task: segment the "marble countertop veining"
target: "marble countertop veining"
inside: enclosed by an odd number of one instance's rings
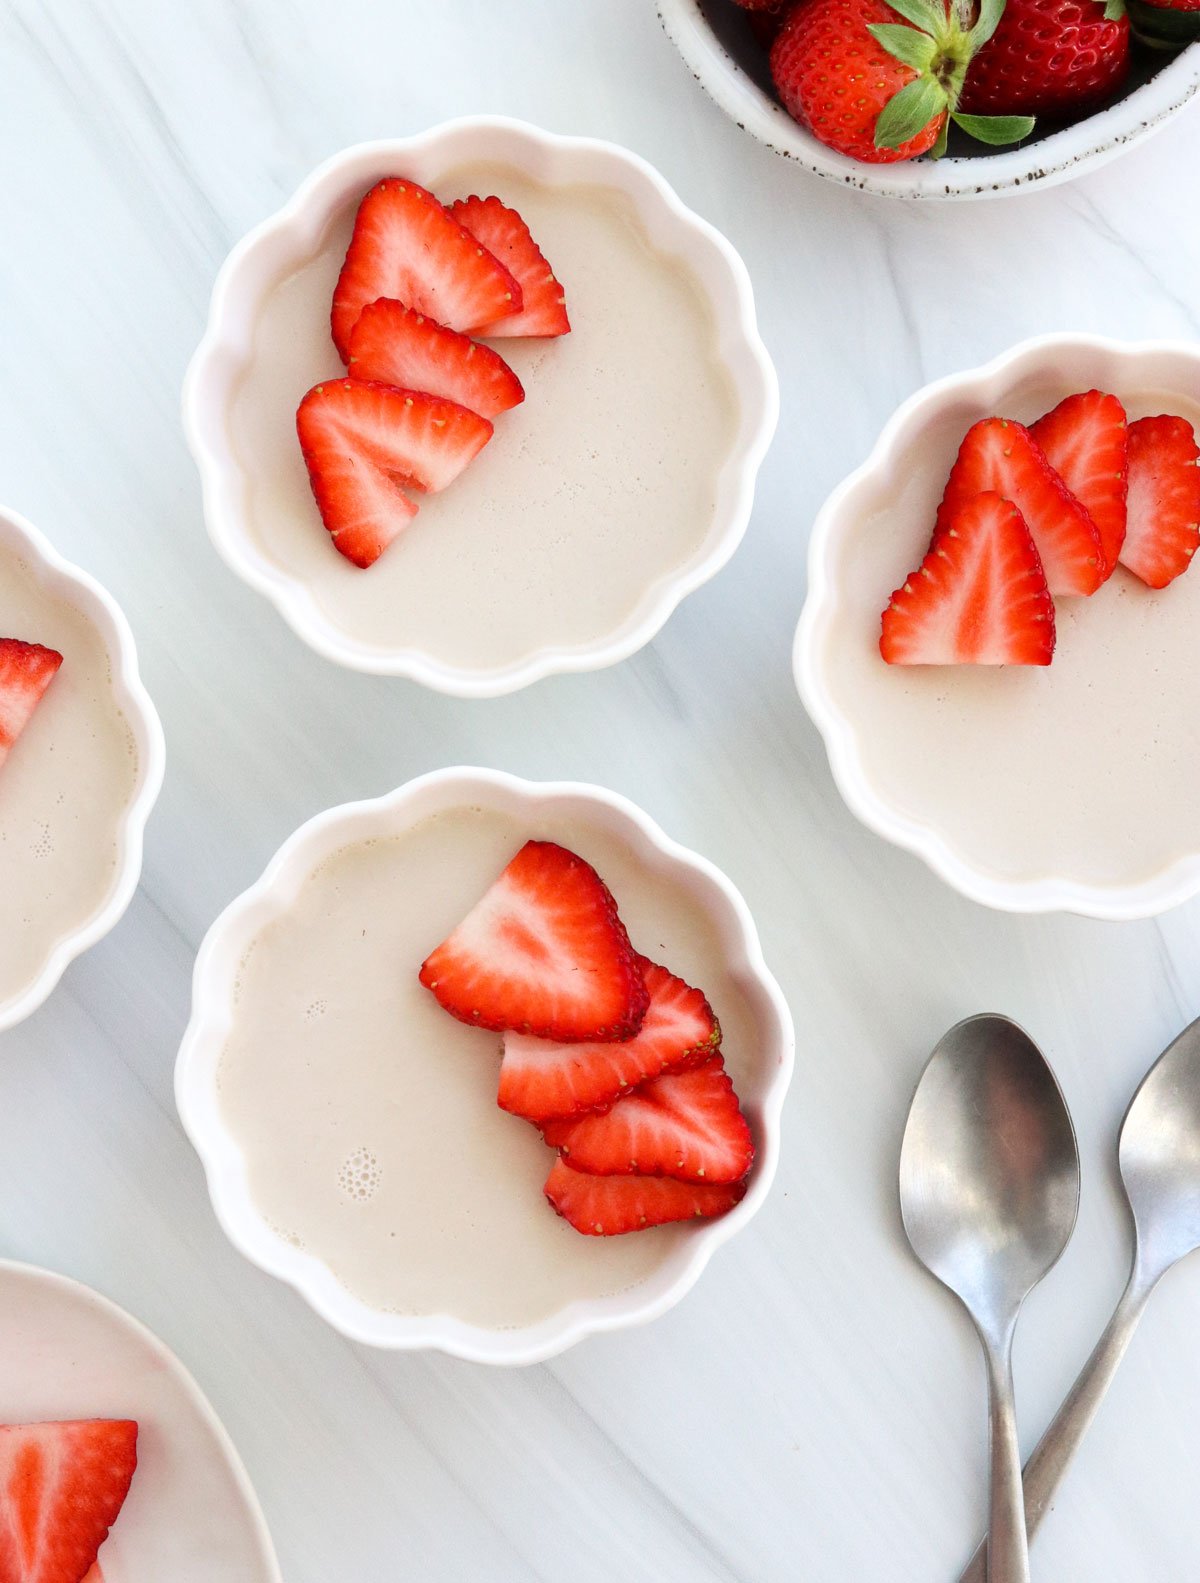
[[[289,1583],[413,1575],[426,1583],[657,1580],[661,1583],[901,1583],[953,1577],[973,1544],[983,1508],[983,1378],[966,1321],[906,1253],[893,1181],[904,1109],[925,1053],[947,1024],[980,1007],[1009,1011],[1044,1044],[1073,1105],[1085,1170],[1081,1223],[1067,1256],[1030,1302],[1016,1356],[1023,1444],[1030,1448],[1109,1314],[1128,1255],[1113,1162],[1116,1126],[1142,1070],[1200,1005],[1200,902],[1141,925],[1007,917],[974,906],[859,827],[841,805],[788,671],[810,523],[827,490],[863,456],[894,405],[925,379],[976,363],[1032,332],[1074,328],[1137,338],[1200,334],[1200,220],[1189,196],[1200,161],[1200,111],[1078,184],[986,205],[896,206],[811,180],[740,133],[694,85],[644,0],[457,0],[457,4],[299,0],[11,0],[0,20],[0,495],[106,583],[130,616],[169,743],[167,784],[149,833],[144,885],[126,918],[26,1024],[0,1038],[0,1252],[76,1275],[131,1309],[181,1354],[224,1419],[259,1490]],[[746,895],[798,1022],[799,1059],[774,1197],[675,1311],[649,1328],[594,1340],[545,1367],[501,1373],[436,1357],[378,1355],[345,1342],[225,1243],[174,1113],[171,1082],[196,946],[210,921],[308,814],[452,761],[608,783],[725,868]],[[304,648],[210,550],[179,422],[179,389],[220,259],[322,159],[348,143],[482,110],[631,144],[732,239],[747,261],[782,385],[783,417],[743,550],[636,659],[604,674],[553,680],[509,699],[470,703],[335,669]],[[1148,1583],[1192,1576],[1200,1549],[1193,1471],[1200,1453],[1200,1265],[1175,1274],[1156,1299],[1034,1555],[1034,1577]]]

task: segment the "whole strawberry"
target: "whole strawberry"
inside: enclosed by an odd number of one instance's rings
[[[1060,119],[1082,116],[1113,96],[1124,83],[1130,64],[1130,21],[1120,0],[1008,0],[997,29],[969,66],[959,104],[969,112],[996,115],[1039,115]]]
[[[962,115],[959,100],[970,63],[991,37],[999,21],[1005,0],[983,0],[973,20],[965,14],[971,0],[894,0],[801,0],[789,10],[770,54],[771,71],[780,98],[788,112],[826,145],[847,156],[870,163],[886,163],[944,151],[950,121],[987,143],[1010,143],[1030,134],[1033,122],[1026,117]]]

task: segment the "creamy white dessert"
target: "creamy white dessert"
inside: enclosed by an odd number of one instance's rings
[[[732,384],[719,358],[712,310],[686,264],[653,248],[627,198],[607,188],[535,184],[511,167],[480,165],[454,169],[435,184],[441,200],[494,193],[522,214],[564,288],[573,330],[557,340],[501,339],[493,343],[526,387],[525,403],[497,418],[494,437],[461,477],[438,496],[420,497],[420,513],[375,565],[363,572],[338,555],[317,514],[295,432],[295,408],[311,385],[345,371],[329,338],[329,304],[351,231],[355,203],[336,216],[314,257],[270,292],[256,330],[251,360],[231,408],[232,440],[244,470],[246,516],[258,548],[270,563],[306,588],[327,619],[351,640],[379,651],[412,650],[457,668],[500,668],[542,649],[585,647],[621,628],[653,587],[701,554],[713,531],[717,479],[732,447],[737,417]]]
[[[1197,848],[1200,828],[1196,789],[1200,782],[1200,666],[1196,662],[1200,614],[1200,568],[1194,567],[1163,591],[1152,591],[1120,566],[1095,596],[1056,599],[1057,644],[1050,667],[906,667],[885,665],[879,654],[880,611],[927,550],[937,505],[963,435],[980,411],[944,412],[903,458],[904,467],[878,509],[841,535],[836,548],[837,621],[826,639],[823,670],[833,703],[852,723],[866,778],[884,802],[937,831],[969,864],[1010,882],[1055,875],[1092,886],[1144,882]],[[1175,392],[1116,390],[1132,419],[1158,413],[1178,413],[1200,429],[1200,404]],[[1029,423],[1075,388],[1048,384],[1024,386],[999,405],[1000,414]]]
[[[108,654],[99,632],[83,614],[37,580],[33,566],[12,549],[0,544],[0,636],[53,647],[64,655],[64,663],[0,770],[0,895],[4,904],[4,927],[0,929],[0,1009],[19,998],[38,977],[57,945],[103,909],[115,885],[120,861],[119,835],[124,813],[133,797],[138,768],[135,738],[114,694]]]
[[[260,1214],[285,1240],[319,1257],[350,1292],[373,1309],[406,1315],[445,1314],[491,1329],[523,1328],[574,1301],[623,1291],[646,1279],[695,1228],[675,1225],[607,1239],[580,1235],[555,1214],[541,1193],[554,1156],[533,1126],[496,1106],[501,1037],[454,1021],[418,981],[420,963],[463,917],[529,837],[551,839],[581,853],[611,886],[635,947],[705,990],[724,1028],[727,1063],[736,1083],[753,1063],[753,1017],[725,962],[715,930],[677,880],[646,872],[622,841],[559,817],[529,823],[492,811],[464,807],[433,815],[406,831],[344,847],[306,878],[284,912],[261,930],[239,969],[231,1029],[217,1071],[222,1118],[245,1157],[251,1194]]]

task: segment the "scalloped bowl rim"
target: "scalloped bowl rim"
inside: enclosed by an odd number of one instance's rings
[[[464,698],[508,694],[550,675],[601,669],[629,657],[656,636],[682,600],[721,570],[738,547],[749,523],[757,474],[777,426],[779,401],[777,376],[757,328],[752,285],[742,258],[723,234],[685,205],[662,175],[640,156],[608,140],[560,135],[507,117],[464,117],[447,121],[415,136],[360,143],[333,155],[308,176],[284,206],[249,232],[230,252],[215,281],[207,327],[187,371],[183,393],[183,422],[187,441],[201,476],[205,523],[215,548],[232,571],[271,602],[298,636],[324,657],[351,669],[412,679],[438,691]],[[615,187],[631,198],[642,218],[655,209],[672,228],[672,249],[691,269],[712,311],[719,358],[735,388],[738,428],[720,475],[712,525],[703,552],[646,588],[638,605],[615,632],[590,644],[536,649],[512,663],[489,668],[460,667],[412,649],[383,649],[355,642],[323,615],[307,586],[259,552],[243,511],[238,481],[245,471],[236,455],[227,415],[263,299],[280,272],[251,292],[243,283],[256,267],[257,256],[289,241],[296,264],[310,255],[332,212],[354,189],[363,188],[415,155],[432,155],[443,146],[452,150],[447,163],[481,157],[526,168],[543,160],[577,161],[586,173],[577,179]]]
[[[1011,195],[1057,184],[1094,169],[1160,130],[1200,90],[1200,41],[1188,46],[1135,89],[1115,103],[1027,146],[978,157],[954,157],[874,166],[848,158],[825,146],[795,120],[728,54],[705,17],[699,0],[657,0],[659,20],[692,73],[711,98],[741,127],[766,146],[818,176],[850,188],[898,199],[964,199]]]
[[[993,390],[992,405],[1002,398],[1002,388],[1043,364],[1055,367],[1074,350],[1125,361],[1165,356],[1193,361],[1200,387],[1200,347],[1174,340],[1130,342],[1082,334],[1054,334],[1027,339],[989,362],[927,384],[902,403],[884,427],[868,458],[829,495],[814,524],[808,555],[808,589],[795,637],[792,666],[799,695],[823,738],[834,779],[845,803],[862,823],[892,843],[919,856],[943,880],[968,898],[998,910],[1020,913],[1068,912],[1105,920],[1132,920],[1155,916],[1200,893],[1200,850],[1180,857],[1143,881],[1118,885],[1089,884],[1049,873],[1025,880],[1005,880],[979,869],[951,847],[935,826],[896,809],[875,791],[861,762],[854,723],[833,701],[821,665],[821,645],[838,612],[832,561],[841,521],[859,493],[898,465],[912,435],[922,427],[927,415],[960,395]]]
[[[201,946],[194,969],[192,1011],[176,1065],[176,1104],[183,1125],[204,1166],[213,1210],[230,1241],[250,1262],[294,1287],[323,1319],[351,1340],[394,1350],[432,1349],[482,1364],[525,1365],[550,1358],[590,1335],[642,1324],[667,1311],[691,1289],[716,1249],[743,1227],[759,1209],[774,1179],[779,1158],[782,1109],[794,1066],[794,1026],[781,990],[767,967],[747,904],[727,877],[705,858],[673,841],[635,803],[599,786],[575,782],[533,782],[496,771],[458,765],[418,777],[384,796],[333,807],[304,823],[280,848],[259,880],[235,900],[212,925]],[[567,803],[602,812],[607,828],[616,828],[649,859],[687,876],[730,951],[731,968],[755,1000],[756,1017],[765,1031],[763,1084],[755,1101],[746,1101],[758,1120],[758,1154],[745,1199],[723,1218],[698,1226],[642,1286],[603,1298],[578,1300],[533,1325],[495,1331],[445,1314],[399,1316],[372,1309],[351,1295],[316,1256],[296,1249],[270,1229],[252,1202],[244,1157],[220,1118],[214,1075],[232,1015],[230,991],[238,963],[261,924],[285,908],[319,856],[376,820],[462,803],[525,809]]]
[[[102,939],[124,915],[141,880],[145,828],[160,791],[165,771],[165,742],[159,717],[140,677],[135,640],[128,621],[114,599],[94,577],[58,553],[43,533],[21,514],[0,505],[0,538],[11,536],[22,546],[37,582],[80,613],[100,635],[110,660],[113,696],[134,737],[138,758],[137,781],[118,825],[119,862],[107,899],[92,915],[57,941],[34,980],[18,995],[0,1004],[0,1032],[16,1026],[46,1002],[71,962]]]

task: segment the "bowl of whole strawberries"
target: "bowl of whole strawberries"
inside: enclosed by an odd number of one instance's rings
[[[1200,0],[949,0],[727,0],[657,0],[660,19],[696,78],[737,124],[779,153],[819,175],[865,191],[904,198],[959,198],[1001,195],[1065,181],[1104,162],[1153,133],[1186,104],[1200,87]]]
[[[1200,827],[1194,794],[1200,775],[1200,672],[1193,661],[1200,610],[1200,444],[1200,351],[1184,343],[1121,343],[1076,334],[1029,340],[989,365],[928,385],[897,410],[867,461],[832,494],[813,529],[808,592],[794,650],[801,698],[824,736],[834,777],[850,809],[877,833],[922,857],[944,880],[974,899],[1011,912],[1066,910],[1106,919],[1153,916],[1200,892]]]

